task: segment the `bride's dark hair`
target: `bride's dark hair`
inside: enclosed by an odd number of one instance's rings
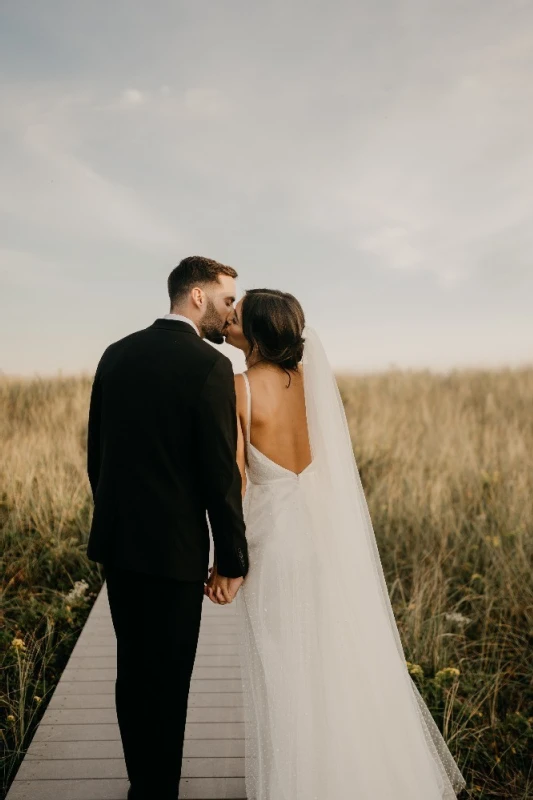
[[[305,326],[305,316],[299,301],[291,294],[276,290],[262,289],[252,289],[245,294],[241,311],[243,333],[250,346],[250,354],[255,348],[262,360],[278,365],[290,375],[290,371],[296,371],[303,357],[304,345],[303,331]]]

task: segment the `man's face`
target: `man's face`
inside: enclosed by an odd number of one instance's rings
[[[225,275],[220,275],[217,283],[210,284],[205,288],[206,304],[204,315],[200,321],[199,327],[204,337],[215,344],[222,344],[229,323],[233,317],[236,294],[236,286],[235,279]]]

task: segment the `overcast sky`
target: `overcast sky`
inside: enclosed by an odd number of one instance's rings
[[[0,371],[23,374],[90,371],[107,344],[167,313],[166,277],[184,255],[211,256],[238,269],[241,289],[263,286],[291,291],[301,299],[309,322],[321,333],[334,367],[361,371],[397,366],[445,369],[456,366],[518,364],[533,361],[533,3],[528,0],[273,0],[255,3],[248,0],[84,0],[0,0],[0,212],[1,338]]]

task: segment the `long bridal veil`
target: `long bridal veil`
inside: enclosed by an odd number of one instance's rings
[[[316,694],[321,696],[321,720],[325,758],[335,775],[327,787],[339,798],[371,798],[402,800],[452,800],[466,783],[424,701],[409,674],[386,585],[370,517],[354,456],[342,400],[324,349],[315,330],[306,327],[303,368],[308,427],[314,466],[306,480],[307,536],[317,574],[309,574],[306,581],[298,580],[314,596],[310,605],[320,651],[308,667],[317,679]]]

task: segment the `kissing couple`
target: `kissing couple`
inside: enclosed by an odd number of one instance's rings
[[[176,800],[179,791],[189,690],[205,596],[221,606],[236,602],[242,631],[241,667],[245,715],[245,775],[247,800],[453,800],[466,783],[409,672],[389,597],[338,387],[319,336],[307,326],[301,305],[293,295],[278,290],[254,289],[236,303],[236,270],[210,259],[194,256],[183,259],[167,278],[171,312],[149,326],[110,345],[100,359],[92,387],[88,434],[88,473],[95,504],[87,556],[103,565],[117,646],[116,709],[130,786],[129,800]],[[229,358],[207,343],[225,341],[246,354],[246,373],[234,376]],[[214,564],[209,571],[210,526],[214,545]]]

